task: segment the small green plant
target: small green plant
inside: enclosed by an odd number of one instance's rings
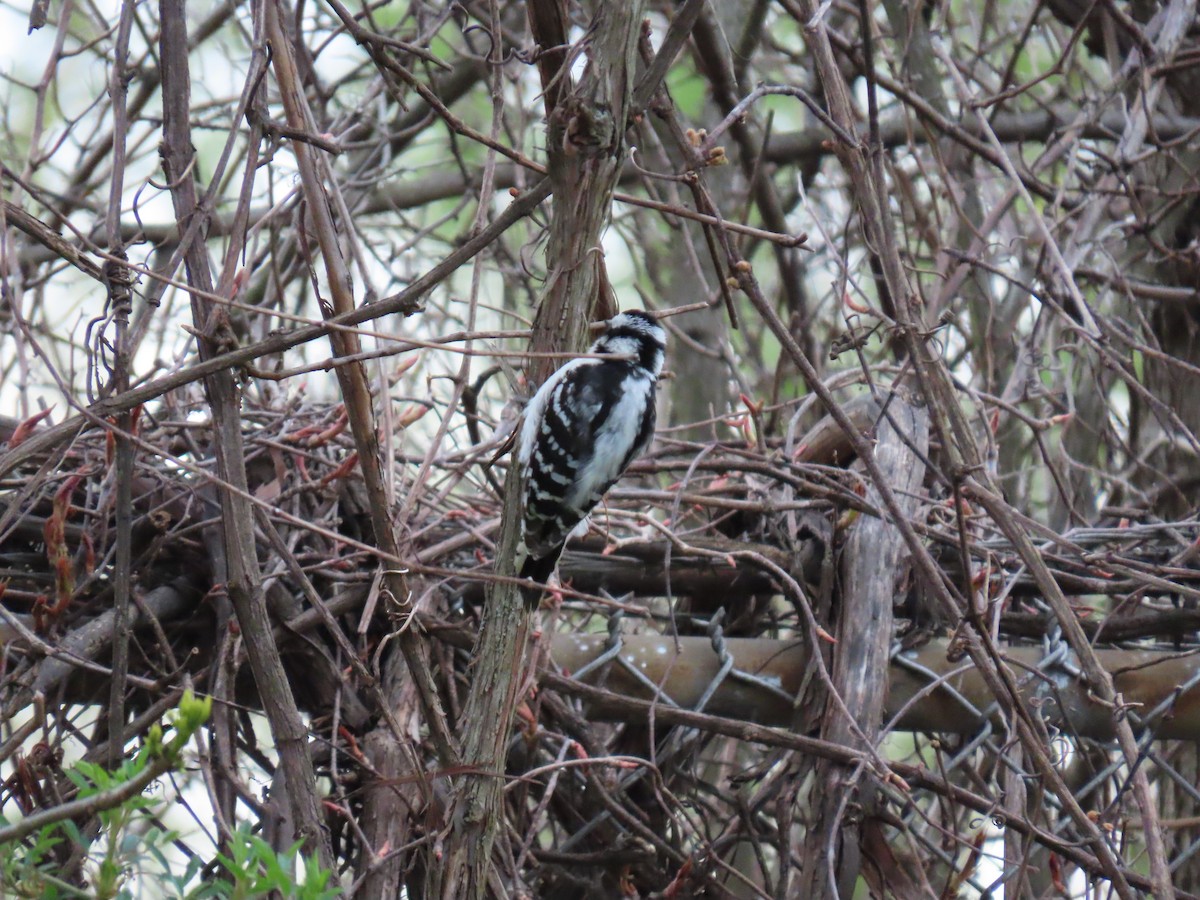
[[[339,889],[329,886],[331,872],[320,867],[315,857],[301,856],[304,872],[303,879],[297,882],[295,863],[300,845],[299,841],[286,851],[277,853],[267,842],[252,833],[249,823],[241,823],[228,846],[229,855],[218,854],[217,858],[231,881],[218,881],[218,893],[204,896],[217,896],[234,900],[250,900],[274,891],[291,900],[331,900],[341,894]]]
[[[70,897],[81,895],[76,888],[62,883],[53,875],[56,865],[53,854],[56,847],[77,834],[73,823],[64,823],[64,827],[52,826],[41,829],[22,845],[12,842],[0,846],[0,890],[5,896],[19,898],[47,898]]]
[[[222,875],[202,880],[203,860],[193,856],[185,865],[167,855],[178,834],[154,824],[165,803],[143,793],[153,781],[169,771],[181,769],[185,746],[211,715],[211,698],[198,698],[187,691],[170,717],[168,730],[157,724],[150,728],[141,749],[114,772],[83,760],[65,773],[78,790],[76,798],[67,803],[39,811],[12,823],[0,815],[0,896],[7,898],[129,900],[142,895],[183,900],[262,897],[271,892],[292,900],[326,900],[340,893],[330,886],[332,872],[322,869],[314,858],[301,857],[302,878],[295,876],[298,844],[279,854],[245,825],[239,827],[218,860]],[[87,891],[58,877],[59,856],[64,845],[84,848]],[[98,831],[82,832],[76,824],[94,815],[99,823]]]

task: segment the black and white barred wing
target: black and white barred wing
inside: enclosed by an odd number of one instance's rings
[[[542,580],[550,575],[569,533],[587,516],[628,465],[647,446],[654,429],[654,380],[633,366],[596,364],[584,359],[577,364],[560,370],[530,403],[523,426],[519,460],[524,467],[526,482],[523,541],[526,557],[521,568],[522,576]]]

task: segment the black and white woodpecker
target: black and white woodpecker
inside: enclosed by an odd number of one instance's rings
[[[554,571],[566,541],[635,458],[645,451],[653,436],[656,417],[655,400],[656,383],[665,361],[666,331],[648,312],[636,310],[619,314],[607,321],[604,333],[591,346],[588,353],[619,357],[602,359],[586,357],[571,360],[551,375],[527,405],[517,444],[517,457],[524,483],[522,538],[518,550],[518,575],[543,585]],[[535,606],[540,597],[540,587],[524,590],[528,605]]]

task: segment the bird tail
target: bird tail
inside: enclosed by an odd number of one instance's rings
[[[531,580],[537,584],[526,586],[522,586],[521,591],[527,605],[531,609],[536,609],[544,592],[543,586],[553,573],[563,549],[563,544],[560,544],[542,557],[527,556],[519,572],[519,578]]]

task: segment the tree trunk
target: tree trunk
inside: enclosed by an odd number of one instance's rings
[[[825,740],[864,750],[874,750],[881,727],[893,631],[892,607],[896,586],[908,579],[907,553],[901,535],[887,519],[863,518],[855,524],[842,555],[842,589],[831,687],[836,696],[828,699],[826,722],[821,734]],[[860,848],[861,822],[874,818],[877,801],[873,775],[822,760],[814,770],[813,805],[804,844],[798,897],[840,897],[850,900],[863,864]],[[918,510],[928,439],[928,420],[925,412],[893,397],[877,429],[876,459],[902,500],[906,515]],[[868,486],[868,497],[878,501],[876,489]]]

